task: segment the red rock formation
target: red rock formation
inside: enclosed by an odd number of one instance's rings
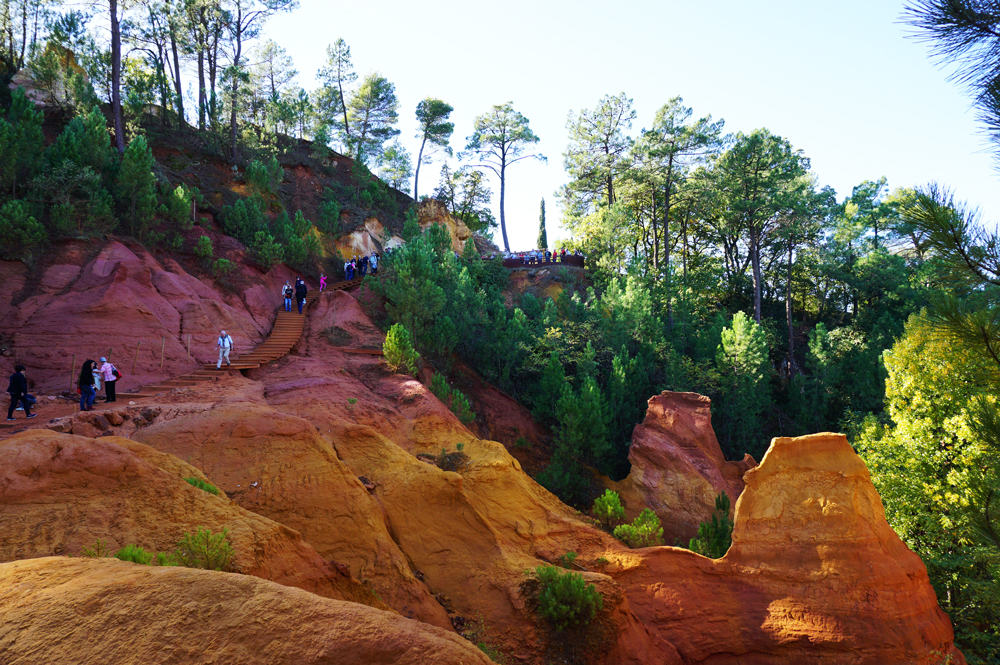
[[[950,655],[952,664],[965,662],[954,646],[950,621],[938,606],[923,564],[898,538],[885,520],[883,508],[865,467],[843,435],[821,434],[803,437],[775,439],[760,466],[745,473],[746,487],[736,505],[733,544],[724,558],[715,561],[675,548],[654,548],[613,556],[612,575],[622,586],[639,621],[676,647],[685,663],[721,665],[822,664],[938,665]]]
[[[247,576],[181,568],[145,566],[111,560],[45,558],[0,564],[0,646],[6,663],[45,663],[49,665],[76,665],[80,663],[114,663],[118,665],[174,665],[180,663],[238,663],[242,665],[367,665],[390,662],[399,665],[490,665],[491,661],[472,644],[453,633],[363,605],[324,598],[300,590]]]
[[[624,481],[609,484],[621,495],[630,519],[646,507],[653,509],[662,520],[665,542],[686,544],[697,532],[698,524],[711,518],[717,494],[725,492],[734,504],[743,489],[743,473],[756,464],[748,454],[740,463],[725,461],[711,424],[710,398],[693,393],[664,392],[649,399],[645,420],[635,427],[629,452],[631,471]]]
[[[3,262],[0,276],[4,285],[0,291],[0,313],[13,339],[11,357],[0,359],[0,371],[10,373],[15,358],[27,366],[37,392],[57,392],[71,389],[84,359],[109,355],[125,374],[121,390],[190,371],[201,361],[215,360],[214,341],[221,327],[232,333],[240,351],[252,347],[270,330],[279,300],[278,287],[289,274],[276,267],[272,277],[263,281],[257,272],[250,286],[238,295],[222,292],[191,275],[172,260],[159,261],[144,250],[112,241],[91,257],[88,246],[70,243],[63,247],[36,283],[29,284],[22,264]],[[187,353],[188,336],[191,340],[191,358]]]
[[[138,443],[116,437],[88,438],[38,430],[21,433],[0,441],[0,529],[0,562],[55,554],[78,555],[100,538],[112,553],[126,544],[136,544],[149,551],[172,551],[185,534],[205,527],[217,532],[226,529],[235,552],[234,569],[329,597],[381,605],[365,588],[318,555],[295,531],[232,504],[225,495],[214,496],[185,482],[186,477],[206,478],[199,470],[175,458]]]

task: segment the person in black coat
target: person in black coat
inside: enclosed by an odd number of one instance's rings
[[[78,381],[78,387],[80,394],[80,411],[89,411],[93,410],[93,405],[96,398],[95,381],[94,375],[95,363],[92,359],[86,359],[82,366]]]
[[[19,402],[23,407],[27,418],[34,418],[37,414],[31,414],[31,405],[26,396],[28,390],[27,381],[24,373],[26,369],[23,365],[16,365],[14,373],[10,376],[9,385],[7,391],[10,395],[10,402],[7,419],[9,421],[14,420],[14,412]]]
[[[298,313],[301,314],[307,295],[307,288],[305,283],[300,276],[296,281],[295,292],[298,308]]]

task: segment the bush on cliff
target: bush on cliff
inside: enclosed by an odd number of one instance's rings
[[[599,610],[603,609],[603,598],[593,584],[589,584],[580,573],[566,571],[554,566],[539,566],[534,570],[540,584],[537,599],[537,611],[541,616],[552,624],[555,629],[560,631],[573,626],[585,625],[591,622]]]
[[[186,567],[222,571],[229,570],[234,552],[228,540],[228,532],[225,528],[219,533],[214,533],[205,527],[194,532],[186,533],[179,543],[175,552],[176,559],[179,564]]]
[[[657,546],[663,544],[663,529],[659,518],[650,508],[646,508],[629,524],[623,524],[616,527],[613,532],[614,536],[634,548]]]
[[[143,548],[134,544],[130,544],[118,550],[115,554],[114,557],[120,560],[136,563],[142,565],[148,565],[154,557],[153,553],[147,551]]]
[[[624,518],[624,510],[619,495],[612,490],[606,489],[603,495],[595,499],[592,510],[593,515],[602,522],[606,528],[611,528],[621,522]]]
[[[395,323],[390,328],[386,336],[383,346],[383,353],[388,366],[394,373],[403,370],[412,375],[416,374],[419,355],[414,348],[409,332],[406,327],[399,323]]]
[[[730,502],[728,495],[723,492],[718,495],[715,501],[715,510],[709,521],[702,522],[699,526],[697,536],[689,541],[689,549],[710,558],[719,558],[725,555],[731,544],[731,538],[733,527],[733,523],[729,516]]]

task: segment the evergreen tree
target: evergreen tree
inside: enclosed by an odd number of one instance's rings
[[[429,145],[431,149],[440,148],[450,156],[452,151],[448,143],[454,130],[454,123],[447,121],[453,110],[452,106],[438,99],[428,97],[421,101],[416,108],[416,116],[418,123],[418,137],[421,141],[416,164],[413,193],[414,199],[419,201],[418,185],[420,168],[425,161],[429,163],[429,153],[425,156],[425,148]]]
[[[131,233],[138,238],[143,237],[153,217],[156,207],[156,178],[153,172],[155,161],[151,151],[143,135],[137,135],[129,144],[122,158],[117,179],[116,195],[124,217],[128,222]]]
[[[544,198],[542,198],[540,203],[539,232],[537,242],[538,249],[544,250],[548,250],[548,243],[546,225],[545,202]]]
[[[505,251],[510,252],[505,215],[505,201],[506,169],[515,163],[528,159],[546,160],[544,156],[538,153],[526,153],[528,146],[537,143],[539,139],[530,128],[528,119],[513,108],[512,102],[493,106],[490,112],[476,117],[473,134],[468,137],[466,151],[481,160],[475,167],[489,169],[500,179],[500,225]]]
[[[44,137],[42,131],[43,115],[26,96],[22,88],[18,88],[13,91],[10,105],[5,116],[0,116],[0,192],[14,197],[18,190],[26,185],[38,170],[44,153]]]
[[[765,447],[763,421],[766,409],[770,403],[769,364],[769,346],[765,330],[743,312],[737,312],[732,319],[731,326],[723,330],[715,361],[723,377],[722,395],[715,406],[718,417],[717,429],[721,443],[728,456],[733,457],[748,449],[758,460]]]
[[[349,140],[350,155],[363,164],[373,161],[377,162],[383,155],[385,141],[401,133],[394,127],[398,121],[397,108],[398,104],[394,85],[384,77],[378,74],[371,74],[365,78],[347,103],[347,116],[354,128]]]

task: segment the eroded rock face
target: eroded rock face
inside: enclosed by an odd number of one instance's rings
[[[216,532],[227,530],[234,552],[233,569],[326,596],[383,606],[365,587],[322,557],[294,530],[233,504],[225,495],[215,496],[190,485],[184,478],[206,478],[199,470],[177,458],[131,440],[115,437],[89,438],[34,429],[0,440],[0,562],[59,554],[75,556],[102,539],[110,555],[127,544],[139,545],[148,551],[172,552],[184,534],[204,527]]]
[[[748,665],[783,663],[937,665],[950,655],[952,664],[965,662],[953,645],[951,622],[939,607],[921,560],[905,547],[886,522],[882,506],[865,467],[842,434],[820,434],[803,437],[775,439],[760,466],[745,473],[746,487],[736,505],[733,544],[726,556],[715,561],[672,547],[633,551],[614,559],[612,575],[622,585],[637,617],[676,647],[685,663]]]
[[[45,663],[52,665],[105,662],[126,665],[193,663],[240,663],[246,665],[370,665],[374,663],[393,663],[401,665],[489,665],[491,661],[469,642],[448,631],[359,604],[323,598],[304,591],[252,577],[192,569],[144,566],[112,560],[44,558],[0,564],[0,645],[7,663]]]
[[[215,340],[221,327],[227,329],[235,339],[238,352],[247,351],[270,331],[279,300],[279,285],[292,274],[284,268],[275,268],[270,278],[273,288],[261,284],[259,273],[241,294],[223,293],[190,274],[170,259],[160,261],[144,251],[112,240],[93,257],[86,245],[65,244],[37,283],[27,283],[26,276],[11,263],[5,263],[0,273],[5,279],[9,272],[21,289],[0,288],[0,312],[11,335],[13,352],[26,367],[34,391],[42,393],[73,390],[82,361],[108,355],[125,374],[118,391],[194,370],[199,362],[216,359]],[[0,370],[9,374],[13,366],[13,358],[0,358]],[[250,276],[252,269],[240,268]]]
[[[711,424],[710,399],[702,395],[665,391],[649,399],[645,420],[635,427],[629,452],[631,471],[625,480],[611,486],[620,493],[626,506],[627,517],[631,519],[645,507],[653,509],[662,520],[665,542],[686,544],[695,535],[699,524],[711,518],[717,495],[725,491],[734,505],[743,488],[742,474],[757,463],[748,455],[739,463],[725,461]]]

